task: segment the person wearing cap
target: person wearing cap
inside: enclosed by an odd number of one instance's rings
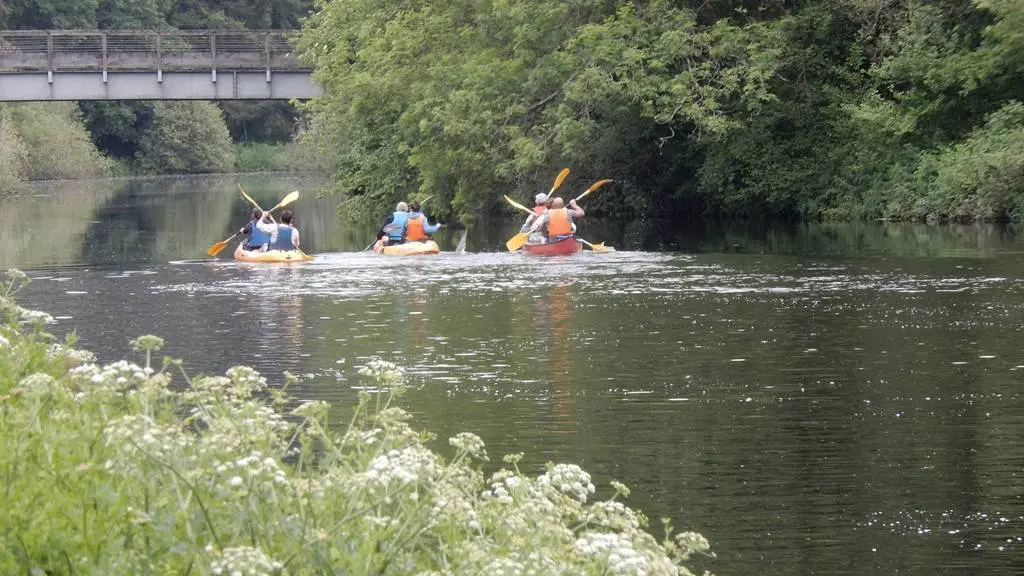
[[[539,231],[548,242],[553,242],[572,237],[576,230],[576,226],[573,220],[585,216],[585,212],[578,205],[575,200],[570,200],[569,207],[565,207],[564,199],[556,197],[551,200],[550,208],[531,225],[531,238]]]
[[[385,244],[401,244],[404,240],[406,226],[408,218],[408,206],[406,202],[398,202],[395,212],[387,217],[384,223],[377,233],[377,239],[379,240],[386,237]]]
[[[532,225],[538,217],[542,216],[548,210],[548,198],[546,193],[538,193],[535,197],[535,204],[530,215],[521,227],[520,232],[525,232],[531,229]]]

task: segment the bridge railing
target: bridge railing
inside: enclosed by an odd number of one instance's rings
[[[0,30],[0,72],[125,71],[265,70],[269,71],[310,70],[299,59],[292,42],[295,31],[270,30],[192,30],[178,31],[96,30],[20,31]]]

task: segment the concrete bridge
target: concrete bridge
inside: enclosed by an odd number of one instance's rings
[[[157,100],[231,100],[308,99],[322,94],[321,88],[312,81],[310,68],[298,60],[291,39],[295,31],[207,30],[168,31],[84,30],[17,31],[0,30],[0,101]]]

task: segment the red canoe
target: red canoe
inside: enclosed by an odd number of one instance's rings
[[[526,253],[536,255],[569,255],[582,251],[582,243],[572,237],[550,243],[536,244],[524,244],[522,248]]]

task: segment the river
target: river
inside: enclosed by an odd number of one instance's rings
[[[546,461],[579,463],[603,485],[616,478],[634,489],[629,502],[649,515],[656,534],[663,516],[707,536],[719,558],[699,565],[720,574],[1024,574],[1024,338],[1023,233],[1011,227],[890,225],[704,226],[666,237],[637,227],[580,223],[582,235],[620,247],[618,252],[541,260],[498,251],[512,227],[476,229],[464,254],[452,253],[460,231],[443,230],[439,257],[405,259],[358,252],[372,239],[373,228],[340,225],[336,200],[315,198],[315,181],[278,175],[54,183],[3,199],[0,258],[5,267],[22,267],[36,280],[20,295],[22,304],[57,315],[56,333],[75,332],[104,362],[131,355],[129,340],[147,332],[165,337],[168,355],[184,358],[190,372],[220,372],[235,364],[252,364],[277,382],[285,369],[301,377],[295,395],[349,405],[365,383],[355,370],[372,357],[403,363],[412,375],[411,389],[399,402],[442,441],[464,429],[481,435],[493,456],[524,451],[526,467],[539,472]],[[204,250],[244,224],[248,207],[237,191],[237,182],[268,206],[294,188],[305,192],[294,208],[305,248],[319,257],[305,266],[265,266],[232,262],[229,249],[212,261]]]

